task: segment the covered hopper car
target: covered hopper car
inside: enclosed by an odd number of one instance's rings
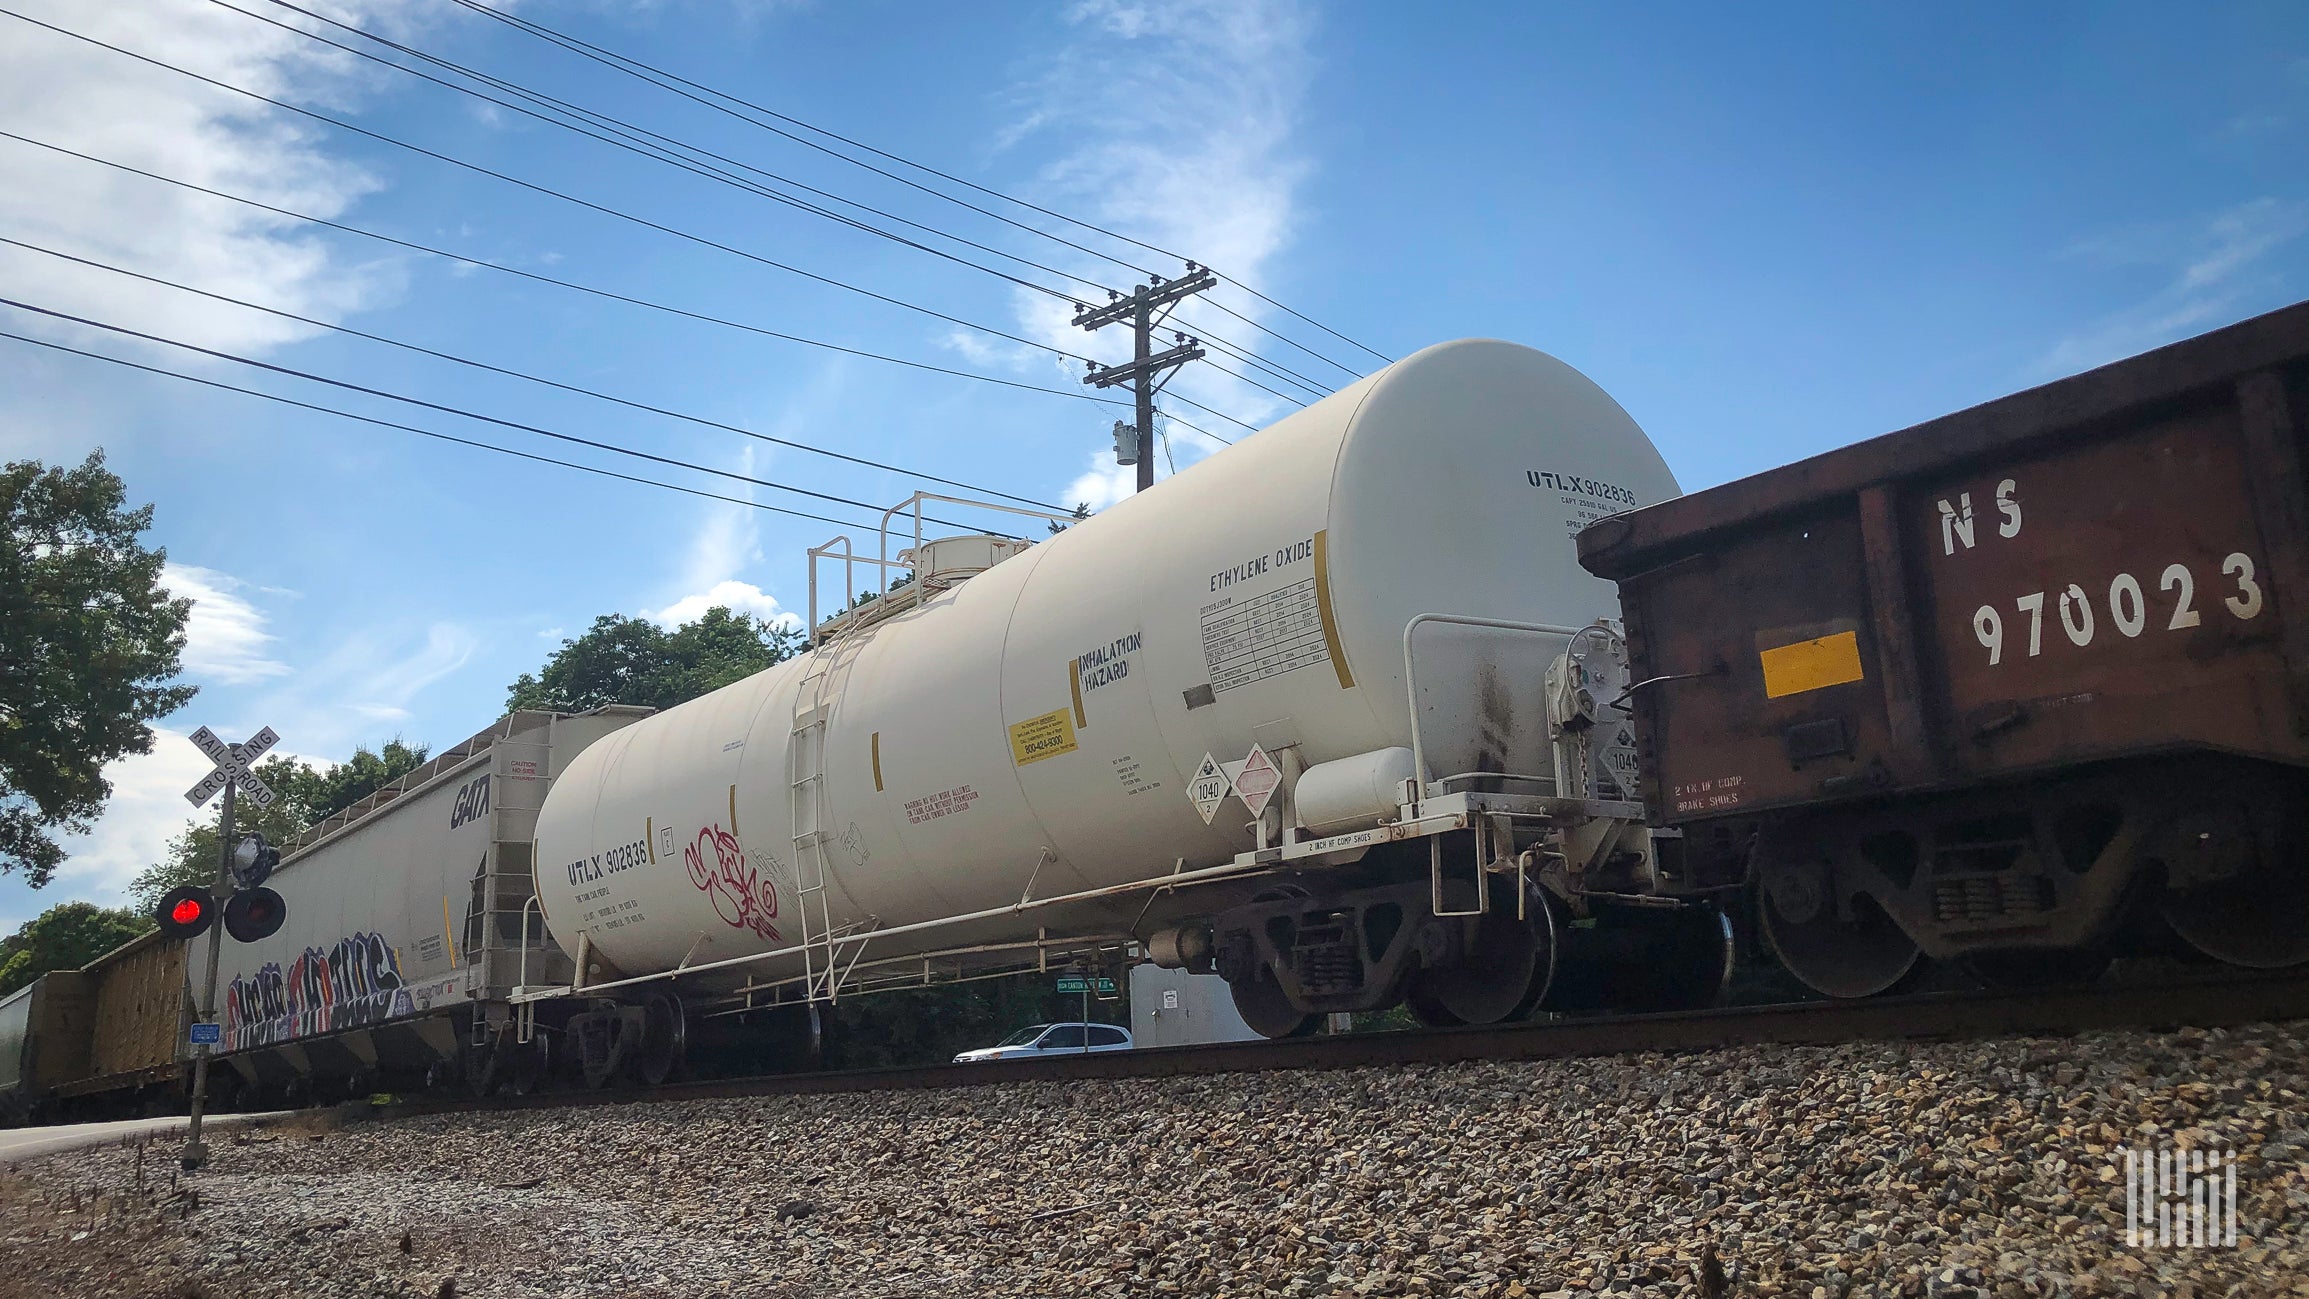
[[[581,714],[516,712],[311,830],[293,844],[269,883],[287,903],[287,923],[262,943],[223,943],[217,988],[224,1066],[211,1072],[211,1087],[224,1098],[274,1104],[424,1080],[522,1087],[537,1081],[544,1062],[527,1053],[488,1051],[493,1026],[511,1022],[511,997],[524,980],[566,983],[569,963],[552,946],[533,898],[529,860],[535,816],[547,785],[582,748],[650,711],[615,705]],[[188,1079],[188,1029],[203,958],[155,930],[75,971],[56,971],[0,1004],[0,1119],[170,1108],[181,1101]]]
[[[1762,933],[1789,970],[1824,994],[1862,996],[1898,985],[1926,957],[1958,960],[1995,985],[2086,977],[2122,951],[2165,951],[2266,969],[2309,960],[2309,524],[2303,469],[2309,394],[2309,304],[2301,304],[2033,390],[1716,488],[1599,521],[1579,537],[1582,563],[1618,584],[1632,661],[1643,795],[1652,823],[1682,831],[1687,868],[1702,881],[1754,881]]]

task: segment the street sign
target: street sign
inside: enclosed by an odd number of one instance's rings
[[[1235,790],[1255,817],[1262,814],[1281,782],[1281,773],[1272,759],[1261,747],[1254,745],[1233,782]]]
[[[211,1046],[222,1045],[221,1024],[210,1022],[194,1022],[189,1025],[189,1043],[196,1046]]]
[[[1060,993],[1086,993],[1113,994],[1118,990],[1113,978],[1101,977],[1094,979],[1082,976],[1061,976],[1057,979],[1056,991]]]
[[[1219,763],[1207,752],[1189,783],[1190,798],[1206,824],[1211,823],[1217,809],[1229,792],[1231,783]]]
[[[237,783],[239,793],[259,809],[269,807],[277,795],[254,774],[253,764],[278,742],[279,736],[268,725],[243,744],[228,745],[204,725],[189,738],[217,767],[184,795],[196,807],[204,806],[230,780]]]

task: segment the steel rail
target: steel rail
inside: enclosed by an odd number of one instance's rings
[[[1786,1004],[1453,1029],[1354,1034],[898,1069],[783,1074],[642,1088],[552,1092],[516,1097],[415,1100],[386,1107],[391,1116],[562,1108],[643,1102],[950,1088],[1024,1083],[1199,1076],[1306,1069],[1322,1070],[1601,1057],[1639,1053],[1691,1053],[1747,1046],[1822,1046],[1864,1041],[1957,1040],[2012,1035],[2064,1036],[2110,1029],[2214,1028],[2309,1017],[2309,975],[2278,978],[2227,976],[2148,987],[1983,993],[1942,993],[1866,1000]]]

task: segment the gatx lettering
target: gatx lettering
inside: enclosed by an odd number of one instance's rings
[[[450,828],[454,830],[487,814],[490,809],[490,775],[484,774],[460,788],[456,796],[450,821]]]

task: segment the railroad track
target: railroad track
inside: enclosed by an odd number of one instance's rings
[[[626,1089],[545,1092],[528,1096],[405,1101],[387,1111],[394,1117],[460,1112],[528,1110],[657,1101],[963,1087],[1034,1081],[1178,1077],[1243,1072],[1451,1064],[1471,1061],[1560,1059],[1644,1052],[1684,1053],[1748,1045],[1823,1045],[1872,1040],[1943,1040],[2029,1034],[2064,1035],[2108,1029],[2214,1028],[2309,1017],[2309,974],[2284,977],[2223,977],[2158,986],[1985,993],[1942,993],[1852,1001],[1781,1004],[1454,1029],[1355,1034],[916,1068],[783,1074]]]

